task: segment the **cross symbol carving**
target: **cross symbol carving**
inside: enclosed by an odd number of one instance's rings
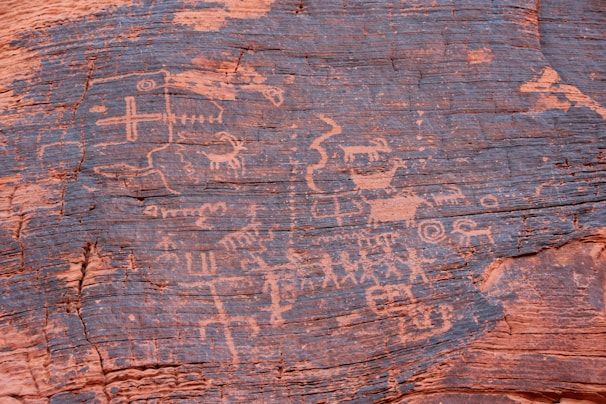
[[[137,124],[140,122],[149,122],[163,120],[163,115],[160,113],[137,115],[135,97],[131,96],[124,97],[126,105],[126,112],[124,116],[104,118],[97,120],[96,123],[98,126],[102,126],[124,124],[126,127],[126,137],[128,141],[136,141],[138,137]]]

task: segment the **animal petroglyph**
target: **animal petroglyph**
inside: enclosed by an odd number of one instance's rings
[[[371,145],[349,146],[338,146],[344,151],[344,162],[355,162],[355,155],[367,155],[370,162],[379,160],[379,152],[389,153],[393,151],[388,145],[387,141],[383,138],[376,138],[370,141]]]
[[[259,228],[262,223],[257,220],[257,206],[253,204],[250,208],[249,217],[251,217],[251,221],[240,229],[223,236],[219,242],[227,251],[234,252],[241,248],[246,249],[257,249],[260,254],[268,249],[267,248],[264,242],[273,240],[274,236],[271,227],[268,231],[268,235],[262,238]]]
[[[320,154],[321,158],[319,162],[308,166],[306,172],[306,180],[308,187],[317,192],[324,192],[314,183],[314,172],[325,167],[328,160],[328,155],[324,147],[321,146],[322,142],[333,136],[340,134],[342,130],[340,126],[333,120],[323,115],[318,115],[321,120],[331,126],[331,130],[323,134],[312,142],[309,149],[315,150]]]
[[[227,142],[231,145],[232,149],[230,152],[222,154],[210,153],[202,152],[210,161],[210,167],[212,170],[216,170],[220,169],[221,165],[224,164],[236,172],[240,171],[244,175],[244,164],[243,160],[239,155],[242,150],[248,150],[243,146],[243,142],[227,132],[220,132],[220,139]]]
[[[448,190],[446,192],[442,192],[436,195],[432,195],[432,198],[437,206],[441,206],[446,203],[447,204],[457,204],[459,200],[463,200],[467,198],[465,196],[462,192],[461,189],[456,186],[452,185],[447,185],[444,187]]]
[[[393,165],[388,171],[382,171],[370,174],[362,174],[356,173],[352,168],[351,173],[351,178],[356,186],[356,190],[364,191],[385,190],[391,190],[391,183],[396,173],[399,168],[407,168],[405,163],[399,159],[393,159]]]
[[[218,215],[223,216],[227,210],[226,204],[223,202],[218,202],[216,203],[206,203],[194,208],[178,208],[170,209],[154,205],[150,205],[146,206],[143,212],[146,215],[154,217],[161,217],[164,219],[168,218],[189,217],[196,217],[197,219],[195,223],[198,227],[205,229],[209,229],[209,225],[205,223],[209,215]]]
[[[368,224],[377,227],[379,223],[405,221],[407,227],[415,226],[416,213],[419,206],[424,205],[432,207],[432,204],[424,198],[418,196],[411,192],[403,192],[393,197],[370,200],[363,196],[362,198],[370,207],[370,212]]]
[[[461,244],[466,246],[470,245],[472,237],[486,237],[494,246],[495,244],[491,230],[491,225],[483,229],[476,229],[477,223],[472,220],[468,219],[459,219],[453,222],[453,229],[451,233],[457,233],[461,235]]]

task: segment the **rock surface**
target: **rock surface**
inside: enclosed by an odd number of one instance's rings
[[[11,1],[0,4],[0,248],[0,403],[247,402],[555,403],[606,402],[606,8],[601,1],[525,0],[424,0],[402,1],[147,0]]]

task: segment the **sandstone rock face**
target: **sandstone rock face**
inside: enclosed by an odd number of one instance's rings
[[[343,0],[315,1],[234,0],[48,1],[21,0],[0,4],[0,106],[0,403],[259,402],[543,403],[606,402],[606,35],[606,8],[601,1],[443,0],[385,1]]]

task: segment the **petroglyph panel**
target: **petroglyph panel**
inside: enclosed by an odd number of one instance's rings
[[[39,155],[43,156],[47,148],[58,144],[80,146],[82,154],[89,152],[84,166],[91,165],[95,174],[119,181],[116,185],[142,191],[160,182],[165,190],[174,195],[183,194],[178,188],[200,186],[210,181],[241,177],[246,174],[245,156],[248,151],[245,138],[252,138],[250,133],[242,132],[241,123],[229,109],[240,91],[258,94],[265,99],[267,108],[276,108],[285,100],[282,88],[265,84],[266,79],[250,67],[241,66],[239,71],[229,71],[235,83],[224,84],[223,65],[214,72],[192,72],[172,73],[166,70],[146,73],[136,73],[91,79],[81,101],[82,105],[77,114],[83,123],[84,141],[69,141],[42,145]],[[212,91],[213,87],[224,85],[227,91],[222,93]],[[240,134],[229,132],[233,125]],[[122,156],[123,161],[115,162],[115,156]]]
[[[458,391],[473,389],[477,375],[448,378],[448,363],[463,351],[467,370],[492,342],[540,334],[521,317],[510,319],[512,293],[501,293],[499,263],[578,239],[583,268],[570,268],[577,294],[592,312],[591,335],[601,336],[602,285],[599,268],[603,237],[593,231],[604,223],[604,111],[598,90],[571,80],[557,65],[547,65],[538,36],[537,6],[502,2],[456,3],[451,0],[389,2],[229,1],[186,0],[167,2],[112,2],[121,7],[94,7],[88,12],[36,18],[18,39],[12,30],[0,65],[8,65],[0,96],[11,104],[0,112],[0,258],[0,316],[6,320],[0,341],[0,400],[83,402],[203,401],[208,402],[397,402],[428,398],[414,395],[442,384],[459,383]],[[557,401],[580,385],[604,390],[592,380],[525,390]],[[491,378],[491,391],[518,391],[505,381],[539,380],[542,370],[525,377]],[[516,291],[520,296],[545,296],[545,286],[535,280]],[[587,338],[587,332],[553,348],[562,352]],[[582,363],[595,363],[596,336]],[[512,355],[524,344],[505,345],[501,351]],[[571,335],[588,324],[577,322],[565,331]],[[598,85],[601,75],[596,67],[589,77]],[[515,286],[516,271],[509,271],[505,280]],[[565,334],[550,331],[550,343]]]

